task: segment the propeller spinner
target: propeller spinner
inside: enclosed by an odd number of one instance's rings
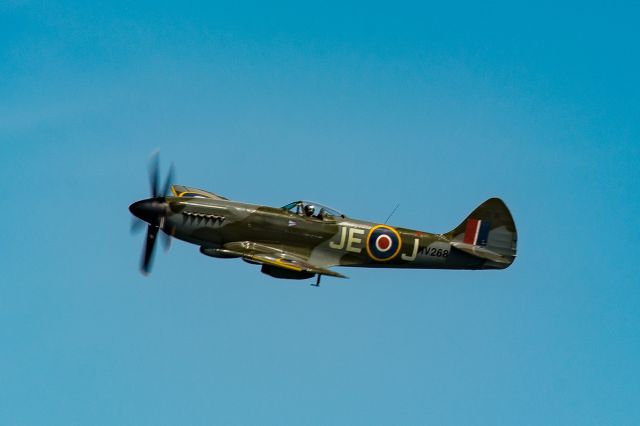
[[[141,264],[141,272],[145,275],[149,275],[153,259],[153,254],[158,232],[164,226],[164,219],[168,211],[168,207],[165,196],[169,191],[174,172],[173,164],[171,165],[163,186],[161,191],[159,187],[159,156],[157,153],[152,156],[149,166],[149,178],[150,182],[151,198],[135,202],[129,206],[130,212],[138,219],[147,223],[147,231],[144,249]],[[159,234],[164,238],[163,243],[165,250],[169,249],[171,237],[164,233]],[[139,227],[136,223],[132,227],[132,231]]]

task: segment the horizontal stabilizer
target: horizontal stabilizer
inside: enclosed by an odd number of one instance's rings
[[[455,248],[468,254],[500,264],[509,265],[513,262],[513,256],[507,257],[485,248],[481,246],[477,246],[461,242],[452,242],[451,245]]]

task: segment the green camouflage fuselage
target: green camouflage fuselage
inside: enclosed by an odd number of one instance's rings
[[[469,250],[455,249],[454,243],[464,246],[465,230],[457,229],[447,234],[434,234],[405,228],[393,227],[341,216],[310,217],[280,208],[261,206],[220,199],[185,197],[165,197],[169,211],[160,227],[173,237],[200,246],[202,253],[215,257],[244,257],[254,251],[258,252],[267,247],[300,257],[319,267],[344,266],[408,268],[469,269],[494,269],[507,267],[515,256],[515,229],[505,223],[503,231],[513,233],[513,250],[501,254],[511,258],[509,262],[497,261],[472,254]]]

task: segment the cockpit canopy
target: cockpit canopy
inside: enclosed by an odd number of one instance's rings
[[[346,216],[342,213],[336,210],[315,202],[301,200],[290,203],[281,208],[297,215],[305,216],[321,220],[336,220],[336,218],[345,218]]]

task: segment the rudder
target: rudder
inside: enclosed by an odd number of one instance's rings
[[[516,256],[517,234],[514,221],[505,203],[500,198],[490,198],[479,206],[457,227],[443,236],[463,248],[468,248],[482,252],[486,251],[495,253],[509,260],[509,265]]]

